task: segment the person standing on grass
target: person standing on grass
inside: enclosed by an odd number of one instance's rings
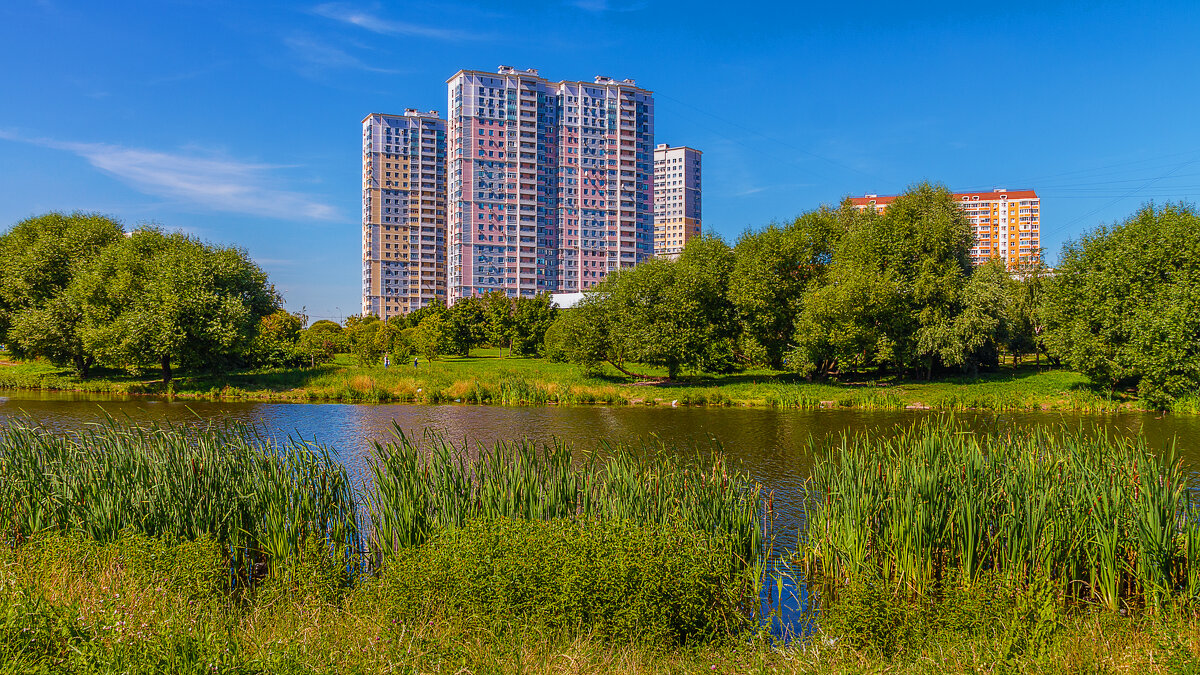
[[[415,357],[414,358],[413,365],[415,370],[416,369],[418,365],[418,359],[419,358]]]
[[[390,363],[390,357],[389,355],[385,355],[383,363],[385,370],[389,367]]]

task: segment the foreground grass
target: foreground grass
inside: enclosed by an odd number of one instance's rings
[[[132,376],[122,371],[100,370],[84,381],[65,370],[39,361],[0,366],[0,388],[68,391],[136,395],[163,395],[186,398],[307,402],[438,403],[452,402],[511,405],[546,404],[711,405],[813,409],[825,408],[970,410],[1046,410],[1096,413],[1143,409],[1133,394],[1104,392],[1091,386],[1083,376],[1071,371],[1005,366],[977,377],[947,377],[928,382],[887,378],[874,381],[835,383],[810,383],[790,373],[756,368],[729,375],[685,377],[670,383],[635,383],[612,369],[595,376],[584,376],[576,366],[534,358],[497,358],[495,350],[478,350],[469,357],[445,357],[437,361],[396,364],[389,368],[357,366],[349,355],[341,355],[334,363],[311,368],[249,370],[222,374],[182,373],[167,388],[151,374]],[[1175,402],[1174,412],[1200,413],[1200,396]],[[638,372],[663,377],[659,369],[638,365]]]
[[[65,545],[0,549],[0,673],[627,673],[1056,672],[1169,673],[1195,669],[1200,648],[1200,618],[1183,612],[1128,617],[1096,610],[1044,612],[1024,599],[1000,604],[1003,610],[967,615],[946,603],[927,609],[889,599],[858,598],[839,614],[830,609],[829,624],[806,641],[779,646],[761,638],[678,646],[552,630],[534,625],[490,626],[465,613],[431,611],[421,616],[406,615],[380,597],[380,584],[368,581],[332,595],[309,588],[264,587],[254,596],[235,598],[188,582],[204,572],[194,561],[205,557],[188,549],[189,568],[182,575],[163,565],[149,571],[121,556],[125,541],[106,548],[68,541]],[[158,560],[176,558],[169,547],[158,549]]]

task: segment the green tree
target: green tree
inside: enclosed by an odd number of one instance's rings
[[[514,319],[513,314],[513,299],[509,297],[502,291],[491,291],[483,296],[482,301],[483,311],[486,322],[486,337],[491,346],[499,348],[502,357],[504,347],[509,347],[511,352],[511,345],[513,338]]]
[[[655,260],[611,274],[593,291],[594,299],[581,303],[567,325],[579,334],[566,340],[564,351],[572,361],[593,370],[602,359],[620,370],[633,376],[623,365],[627,360],[666,367],[669,378],[676,378],[682,370],[726,372],[733,367],[737,322],[726,292],[734,261],[731,248],[715,237],[691,241],[677,261]],[[594,315],[604,313],[603,320]]]
[[[86,347],[79,331],[84,311],[79,294],[68,294],[67,290],[77,276],[93,263],[103,250],[122,239],[122,224],[103,216],[76,212],[71,214],[51,213],[21,221],[0,238],[0,343],[7,343],[11,351],[19,355],[41,356],[58,365],[70,365],[81,377],[86,377],[96,357],[95,352]]]
[[[1045,302],[1046,288],[1049,280],[1048,271],[1040,260],[1034,263],[1021,267],[1016,271],[1015,278],[1008,287],[1007,310],[1009,329],[1004,347],[1014,356],[1014,362],[1019,364],[1025,355],[1033,353],[1039,364],[1045,348],[1041,337],[1045,327],[1042,318],[1042,308]]]
[[[302,358],[298,352],[298,344],[303,327],[307,321],[307,317],[279,309],[261,319],[251,349],[251,353],[255,362],[259,364],[275,367],[294,365]]]
[[[300,333],[297,344],[297,351],[303,361],[307,361],[311,367],[331,361],[335,355],[347,351],[347,346],[342,326],[332,321],[326,320],[321,320],[314,323]]]
[[[449,331],[448,346],[449,351],[461,356],[469,356],[471,350],[487,339],[487,320],[484,303],[478,297],[468,296],[460,299],[451,306],[446,317]]]
[[[799,314],[804,293],[810,286],[822,279],[831,260],[831,250],[838,228],[837,213],[823,208],[802,215],[786,226],[771,225],[760,231],[743,233],[734,248],[734,268],[730,278],[728,294],[742,327],[740,350],[745,361],[762,363],[781,369],[784,357],[795,331],[795,321]]]
[[[1051,354],[1105,387],[1135,386],[1145,403],[1164,409],[1175,399],[1200,388],[1200,266],[1200,216],[1192,205],[1170,204],[1163,207],[1146,206],[1118,226],[1100,228],[1065,246],[1056,273],[1047,290],[1045,342]]]
[[[383,354],[386,338],[380,336],[381,332],[385,331],[385,325],[377,316],[371,315],[347,317],[344,330],[348,348],[355,356],[360,366],[367,366],[379,364]]]
[[[172,363],[218,371],[244,361],[261,318],[279,309],[279,298],[264,272],[239,249],[208,245],[181,233],[166,233],[156,228],[142,228],[105,249],[87,271],[78,275],[69,294],[79,297],[85,308],[81,332],[85,347],[112,360],[138,368],[150,364],[159,365],[165,384],[172,378]]]
[[[511,348],[513,353],[524,356],[534,355],[542,351],[547,331],[555,321],[557,310],[554,306],[550,294],[544,293],[531,297],[518,297],[514,303],[512,322],[513,323]]]
[[[837,212],[838,232],[826,283],[810,288],[805,297],[789,357],[790,366],[807,374],[825,375],[835,371],[848,372],[874,367],[931,375],[935,366],[941,364],[943,355],[956,354],[955,319],[961,308],[963,288],[972,270],[968,251],[974,239],[967,221],[948,190],[925,183],[914,186],[890,204],[884,214],[858,210],[847,203]]]
[[[451,334],[450,322],[447,313],[433,313],[424,317],[412,333],[412,342],[414,349],[428,361],[436,360],[450,346]]]

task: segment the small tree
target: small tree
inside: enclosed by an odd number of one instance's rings
[[[511,346],[514,353],[525,356],[536,354],[543,348],[547,331],[555,320],[557,311],[549,294],[540,294],[533,297],[520,297],[515,300],[512,318],[512,337]]]
[[[513,320],[513,300],[502,291],[491,291],[484,296],[482,300],[485,319],[487,339],[492,346],[500,349],[500,355],[503,356],[503,350],[507,345],[511,349],[514,325]]]
[[[450,325],[446,314],[436,313],[425,316],[413,331],[412,340],[414,349],[428,361],[436,360],[446,349],[450,336]]]

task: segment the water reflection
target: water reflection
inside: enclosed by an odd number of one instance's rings
[[[885,433],[937,414],[919,411],[785,410],[729,408],[561,406],[511,407],[460,405],[403,405],[252,403],[195,401],[182,402],[143,398],[52,392],[0,391],[0,423],[23,417],[54,429],[71,430],[104,421],[106,415],[131,421],[182,424],[233,421],[252,423],[273,434],[291,434],[328,445],[353,475],[361,478],[372,442],[389,439],[394,425],[419,436],[425,429],[436,430],[449,439],[474,443],[524,437],[541,440],[556,438],[573,443],[579,452],[594,450],[602,444],[636,443],[651,436],[684,449],[719,442],[730,461],[740,465],[774,497],[777,544],[790,546],[801,525],[800,498],[812,460],[808,444],[843,432],[874,431]],[[1034,426],[1052,424],[1084,429],[1101,428],[1117,436],[1144,434],[1151,447],[1162,448],[1173,442],[1188,471],[1200,471],[1200,416],[1161,416],[1137,413],[1090,415],[1024,412],[959,414],[955,417],[974,429],[1018,434]],[[797,629],[807,597],[803,584],[797,589],[785,580],[785,595],[798,589],[799,595],[780,608],[784,625]],[[764,589],[764,602],[780,591],[773,586]]]

